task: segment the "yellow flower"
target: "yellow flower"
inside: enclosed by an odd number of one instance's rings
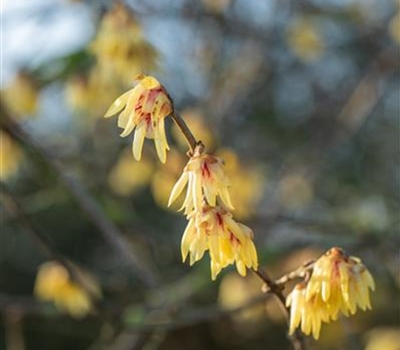
[[[36,113],[38,106],[38,90],[36,85],[32,78],[28,75],[20,71],[15,78],[2,92],[3,98],[6,105],[11,111],[21,118],[34,115]]]
[[[218,194],[224,203],[228,208],[233,209],[228,190],[230,184],[224,172],[222,159],[208,154],[195,154],[189,161],[184,169],[183,173],[172,190],[168,205],[171,205],[187,185],[187,190],[185,200],[181,209],[185,208],[184,214],[187,215],[193,210],[198,211],[201,209],[203,201],[203,194],[209,205],[215,206]]]
[[[323,52],[324,48],[324,44],[323,39],[320,33],[320,28],[313,22],[311,18],[301,18],[292,22],[289,26],[287,34],[287,40],[290,48],[294,53],[298,57],[302,60],[307,61],[312,61],[316,60],[320,58]]]
[[[375,286],[372,276],[358,258],[347,256],[342,249],[335,247],[326,252],[321,258],[317,260],[314,266],[310,280],[306,283],[297,284],[287,299],[287,306],[291,306],[290,331],[291,335],[300,324],[303,333],[307,334],[311,334],[318,340],[322,322],[327,323],[338,318],[340,312],[347,316],[356,312],[357,306],[364,310],[371,309],[369,294],[369,289],[374,290]]]
[[[65,311],[75,317],[79,318],[84,316],[92,309],[92,301],[88,292],[79,285],[71,280],[69,273],[66,268],[57,262],[52,261],[42,264],[40,267],[36,279],[34,290],[36,297],[44,301],[50,301],[54,303],[59,310]],[[79,272],[80,280],[85,281],[85,285],[91,291],[93,295],[99,296],[100,294],[98,286],[90,277]]]
[[[249,268],[257,269],[258,263],[257,253],[253,241],[253,233],[250,228],[234,221],[231,214],[223,208],[219,207],[212,207],[205,205],[198,211],[194,211],[188,216],[189,222],[183,235],[181,245],[182,258],[184,262],[189,254],[190,256],[190,265],[201,259],[206,251],[209,250],[211,261],[211,269],[212,279],[215,280],[220,271],[227,266],[236,263],[236,267],[238,271],[242,276],[246,276],[246,267]]]
[[[115,100],[105,115],[106,118],[110,117],[121,111],[118,120],[118,126],[124,129],[120,137],[128,136],[136,127],[132,149],[135,160],[140,160],[144,141],[144,138],[154,139],[154,141],[158,156],[161,162],[165,164],[166,158],[166,152],[169,148],[165,133],[164,120],[172,111],[172,103],[164,87],[153,76],[147,76],[141,75],[137,77],[139,81],[136,86]]]
[[[22,157],[22,151],[9,135],[6,132],[0,131],[0,179],[4,180],[10,177],[16,173],[20,165]]]
[[[374,290],[375,286],[374,281],[371,275],[359,258],[346,255],[342,249],[335,247],[328,251],[315,263],[311,277],[307,287],[306,297],[309,301],[314,295],[319,295],[327,308],[331,319],[336,320],[340,311],[346,316],[356,313],[357,306],[364,310],[371,309],[369,293],[369,289]]]
[[[298,283],[294,288],[292,292],[287,296],[286,304],[290,309],[290,323],[289,334],[293,334],[298,327],[300,326],[303,333],[307,335],[312,334],[315,339],[319,338],[322,322],[328,322],[329,316],[326,311],[324,304],[318,294],[309,299],[306,298],[306,284],[302,283]]]
[[[102,19],[96,38],[90,46],[90,51],[97,57],[97,65],[104,79],[108,80],[112,79],[124,82],[126,84],[131,84],[130,77],[143,71],[148,71],[157,67],[157,53],[153,46],[146,41],[141,30],[140,25],[135,19],[130,11],[122,2],[117,2],[105,15]]]

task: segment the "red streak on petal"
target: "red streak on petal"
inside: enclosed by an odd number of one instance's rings
[[[209,178],[211,177],[211,173],[208,165],[207,162],[203,162],[201,167],[202,175],[203,177],[208,179]]]
[[[237,238],[233,233],[229,231],[230,237],[229,237],[231,242],[234,244],[240,244],[240,242]]]
[[[339,261],[336,260],[334,263],[333,270],[333,276],[334,278],[338,278],[340,277],[339,270]]]
[[[158,88],[156,89],[152,89],[148,91],[148,103],[153,104],[157,97],[162,91],[162,89]]]
[[[224,226],[223,221],[221,214],[217,213],[216,212],[217,222],[218,220],[218,225],[222,226],[222,227]]]

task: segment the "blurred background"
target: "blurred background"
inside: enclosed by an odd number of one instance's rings
[[[231,0],[123,1],[14,0],[2,2],[1,136],[0,349],[15,350],[84,349],[88,350],[179,349],[195,350],[206,349],[291,349],[283,316],[275,301],[261,293],[259,281],[251,275],[243,279],[231,268],[225,269],[215,282],[211,282],[208,255],[192,267],[181,263],[180,240],[187,221],[175,208],[166,208],[169,193],[187,161],[187,146],[170,119],[166,124],[171,148],[165,165],[159,164],[152,142],[146,140],[142,162],[134,162],[131,152],[132,137],[120,138],[116,120],[101,118],[112,101],[130,87],[137,73],[154,74],[165,86],[196,137],[204,141],[209,151],[223,157],[230,180],[235,219],[253,228],[260,261],[275,279],[316,257],[333,245],[361,258],[375,278],[377,289],[372,295],[373,310],[323,326],[320,341],[308,340],[310,349],[400,350],[399,256],[399,133],[400,85],[399,76],[400,4],[399,0]],[[86,294],[64,279],[66,270],[91,291]],[[59,284],[64,286],[56,298],[45,292],[57,291]],[[38,270],[45,284],[40,290],[37,280]]]

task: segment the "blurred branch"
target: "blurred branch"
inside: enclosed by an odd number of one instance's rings
[[[360,128],[382,97],[385,90],[383,82],[387,79],[387,75],[394,72],[398,66],[398,60],[393,60],[394,54],[391,50],[384,50],[377,55],[371,62],[366,72],[352,92],[339,113],[336,118],[342,127],[335,139],[335,143],[340,143],[349,138]]]
[[[20,225],[24,227],[25,231],[32,236],[41,247],[51,258],[56,260],[66,268],[70,273],[70,267],[66,259],[62,256],[53,248],[46,235],[45,235],[35,227],[29,215],[24,211],[19,202],[15,196],[7,186],[4,182],[0,181],[1,199],[4,206],[5,210],[15,218],[17,218]]]
[[[125,330],[120,333],[110,345],[101,348],[101,350],[139,350],[143,349],[146,345],[152,338],[153,332],[149,331],[140,332],[134,333],[129,332]]]
[[[256,270],[252,270],[265,284],[264,289],[263,287],[264,292],[272,294],[278,301],[279,305],[284,313],[287,324],[289,325],[290,321],[290,308],[286,306],[286,299],[282,292],[284,286],[283,284],[279,284],[273,280],[265,270],[258,269]],[[293,335],[289,336],[290,342],[291,340],[294,350],[306,350],[304,339],[300,332],[296,330]]]
[[[293,166],[299,166],[295,160],[302,159],[307,159],[307,163],[302,163],[302,170],[305,176],[311,184],[316,181],[324,165],[329,163],[330,154],[343,144],[350,141],[362,127],[383,96],[389,77],[399,71],[399,63],[398,56],[395,50],[389,48],[378,52],[368,63],[364,73],[355,86],[351,87],[345,94],[339,106],[324,101],[310,114],[309,121],[317,130],[305,145],[291,151],[290,155],[277,172],[277,178],[282,179],[293,170]],[[283,218],[284,209],[279,198],[279,185],[271,189],[267,206],[269,210],[269,219],[273,221],[277,218]],[[325,124],[324,130],[321,131],[321,122]],[[295,223],[301,223],[299,218]],[[320,118],[323,114],[327,118]]]
[[[273,282],[278,286],[282,286],[284,289],[284,285],[290,281],[297,279],[308,279],[310,275],[312,268],[313,270],[315,260],[310,260],[312,261],[307,262],[295,270],[288,273],[283,276],[275,281]]]
[[[21,313],[17,310],[8,310],[3,317],[5,336],[5,345],[7,350],[26,350],[23,330],[22,317]]]
[[[5,208],[9,213],[18,218],[18,222],[24,229],[30,235],[38,242],[41,247],[51,258],[61,264],[68,272],[72,280],[84,289],[91,297],[95,306],[98,297],[92,290],[77,271],[75,265],[55,250],[46,235],[41,232],[34,224],[29,215],[25,212],[17,198],[7,186],[0,180],[1,199]]]
[[[215,320],[232,315],[265,302],[271,295],[269,294],[260,294],[243,304],[235,308],[229,309],[222,309],[215,305],[198,308],[192,308],[183,313],[178,316],[175,311],[168,307],[163,309],[157,309],[157,316],[164,321],[158,322],[150,321],[146,321],[135,324],[126,324],[124,329],[131,333],[144,332],[148,332],[156,330],[175,330],[205,322]],[[43,308],[41,303],[30,297],[16,296],[11,296],[0,293],[0,311],[15,309],[25,315],[40,315],[44,314],[50,316],[49,312]],[[56,316],[69,317],[69,316],[57,313]],[[109,311],[106,306],[104,306],[104,311]]]
[[[103,237],[119,254],[123,261],[135,271],[136,275],[141,282],[148,287],[153,287],[157,286],[159,282],[155,272],[150,269],[150,266],[138,252],[132,252],[130,244],[119,230],[108,218],[96,202],[86,191],[72,175],[67,175],[66,171],[56,158],[43,146],[15,122],[10,115],[4,108],[4,104],[1,105],[1,125],[4,130],[14,137],[17,141],[28,149],[34,150],[48,167],[54,171],[58,178],[70,192],[81,209],[98,229],[98,231]]]

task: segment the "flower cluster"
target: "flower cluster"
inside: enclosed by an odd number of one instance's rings
[[[327,323],[337,319],[340,313],[347,316],[356,312],[357,306],[363,310],[371,309],[371,305],[369,295],[369,289],[374,290],[375,286],[374,281],[371,275],[359,258],[346,255],[342,249],[336,247],[331,249],[315,262],[310,280],[306,283],[297,284],[287,299],[287,306],[291,306],[290,333],[293,333],[297,327],[301,326],[301,330],[306,334],[312,334],[315,339],[318,339],[321,327],[321,323]]]
[[[52,301],[58,309],[66,312],[75,317],[80,318],[86,315],[92,308],[92,302],[91,295],[98,297],[100,296],[99,286],[87,275],[77,271],[80,277],[80,280],[85,282],[86,290],[82,286],[71,280],[70,274],[64,266],[54,261],[50,261],[43,264],[39,267],[39,271],[37,275],[34,290],[36,297],[44,301]],[[91,294],[88,293],[89,289]]]
[[[196,148],[184,169],[183,173],[173,188],[169,200],[168,207],[172,204],[187,186],[186,196],[182,208],[189,221],[188,225],[182,239],[182,251],[183,261],[189,254],[191,264],[201,259],[206,250],[210,251],[212,278],[213,280],[225,266],[236,263],[237,269],[242,276],[246,275],[246,268],[257,269],[258,263],[256,250],[253,241],[253,233],[248,227],[234,221],[231,214],[227,211],[233,209],[229,193],[230,183],[225,174],[222,159],[204,152],[204,147],[201,143]],[[166,163],[166,152],[169,148],[165,134],[164,119],[173,113],[173,104],[164,87],[153,77],[140,75],[136,86],[115,100],[105,115],[106,118],[119,113],[118,126],[124,129],[121,136],[126,137],[136,128],[132,148],[134,157],[137,161],[141,159],[144,138],[154,139],[157,154],[162,163]]]
[[[112,8],[105,14],[101,21],[97,36],[90,46],[90,51],[97,58],[98,71],[104,79],[113,79],[117,78],[130,85],[130,77],[134,74],[156,68],[157,64],[157,53],[153,46],[146,41],[139,23],[134,17],[129,9],[121,2],[116,2]]]
[[[136,127],[132,150],[135,159],[140,161],[145,138],[154,139],[156,149],[159,159],[164,164],[166,160],[166,152],[169,148],[165,132],[164,119],[173,112],[172,103],[164,87],[160,84],[158,80],[151,76],[140,75],[135,78],[138,82],[135,87],[116,99],[104,116],[107,118],[121,112],[118,119],[118,126],[124,129],[120,137],[127,137]]]
[[[169,201],[169,205],[176,200],[182,191],[187,187],[186,196],[182,208],[189,221],[182,238],[181,249],[184,262],[189,254],[191,265],[202,258],[204,254],[208,249],[211,260],[211,271],[212,279],[215,280],[222,268],[235,263],[238,271],[242,276],[246,276],[246,268],[257,269],[258,265],[257,253],[253,241],[253,233],[250,228],[233,220],[232,215],[227,209],[233,209],[228,189],[230,184],[224,172],[223,162],[220,158],[204,153],[202,146],[198,146],[195,152],[184,169],[183,173],[172,190]],[[221,199],[221,206],[217,202],[217,198]]]

